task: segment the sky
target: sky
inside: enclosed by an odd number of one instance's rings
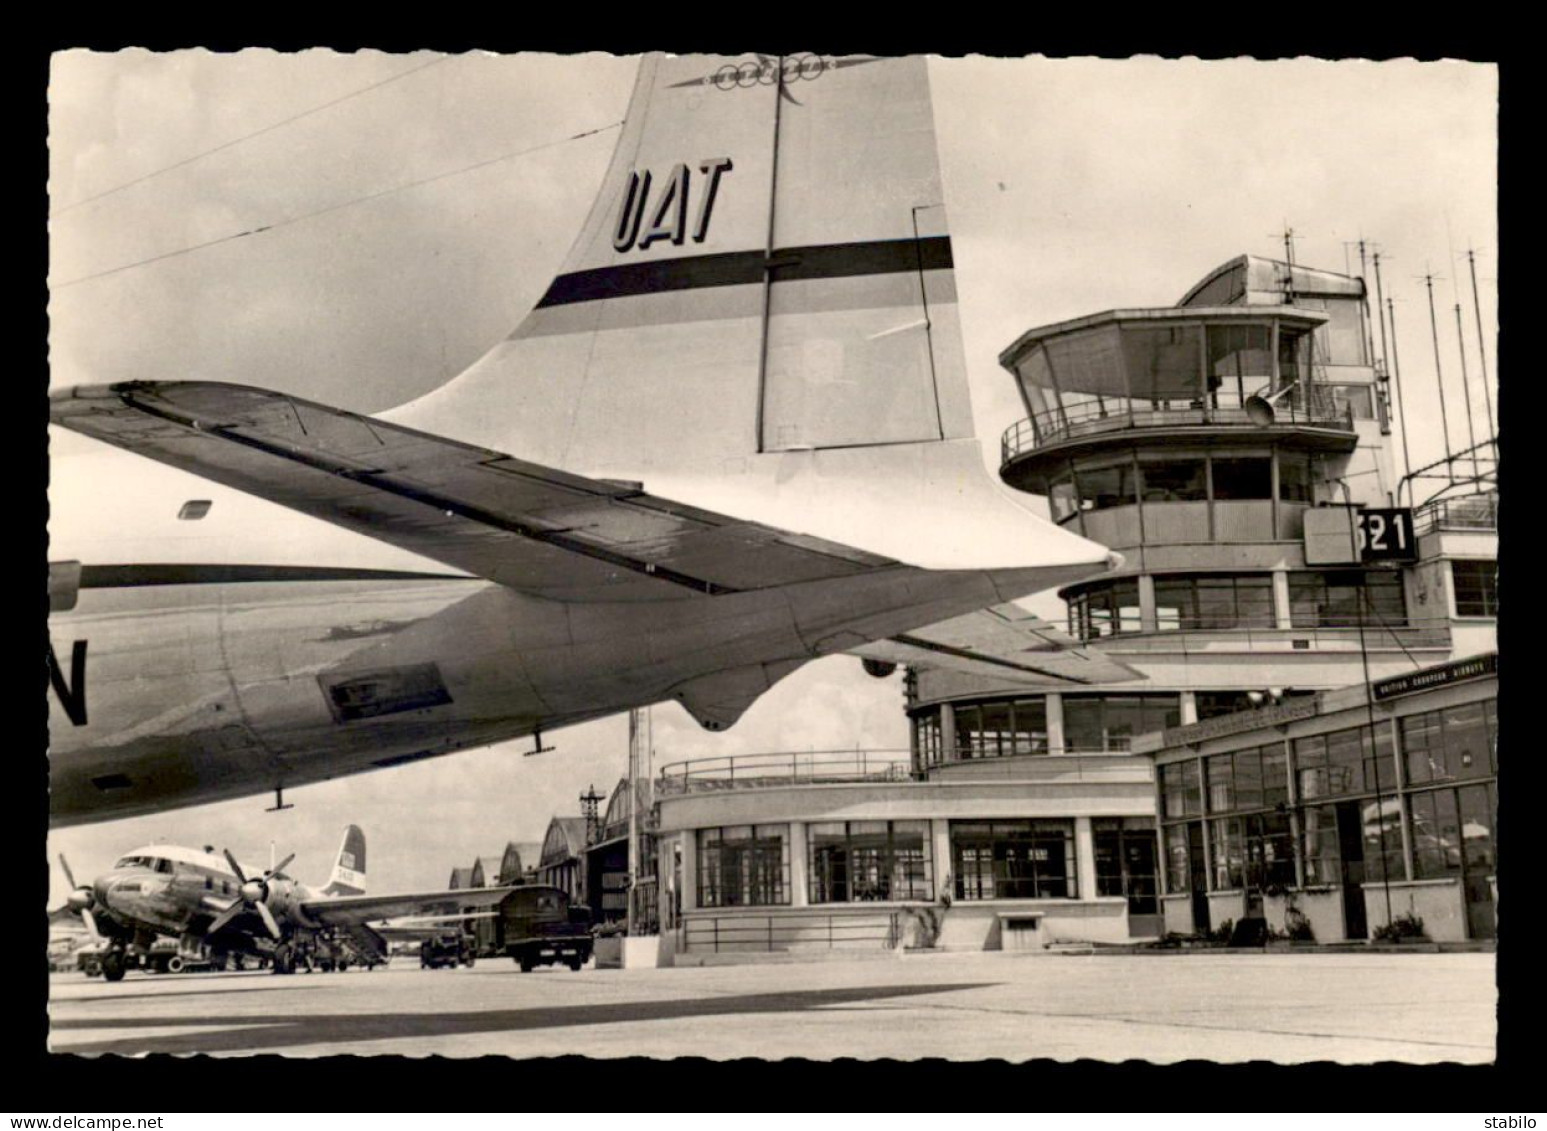
[[[446,382],[509,332],[544,290],[583,220],[618,133],[638,60],[610,55],[133,52],[57,54],[50,76],[50,387],[134,379],[212,379],[265,386],[358,411],[382,411]],[[975,420],[989,470],[997,470],[997,437],[1024,413],[997,353],[1028,328],[1115,307],[1171,305],[1208,271],[1243,252],[1282,258],[1287,226],[1298,264],[1358,272],[1357,240],[1382,250],[1384,294],[1394,299],[1407,435],[1415,466],[1443,455],[1434,347],[1422,275],[1432,272],[1452,450],[1466,445],[1461,349],[1479,438],[1485,429],[1484,387],[1465,251],[1474,248],[1495,420],[1497,68],[1462,62],[971,59],[932,59],[930,75]],[[297,853],[294,875],[321,882],[345,822],[366,829],[373,891],[434,887],[479,855],[498,855],[507,840],[539,841],[552,814],[574,814],[588,785],[606,795],[626,767],[627,719],[617,718],[544,735],[558,750],[525,758],[529,740],[286,792],[295,809],[266,814],[262,797],[59,831],[48,838],[50,860],[65,851],[79,879],[146,841],[227,845],[242,859]],[[864,677],[850,658],[813,662],[774,688],[729,732],[709,736],[674,705],[653,710],[655,763],[751,751],[906,747],[901,680]],[[88,442],[53,431],[56,454]],[[68,886],[51,868],[51,905]],[[1457,342],[1455,304],[1462,305],[1465,343]]]

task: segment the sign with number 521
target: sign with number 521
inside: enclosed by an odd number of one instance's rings
[[[1380,509],[1362,509],[1358,510],[1357,545],[1359,558],[1362,562],[1381,561],[1417,561],[1417,540],[1413,532],[1413,514],[1411,508],[1384,508]]]

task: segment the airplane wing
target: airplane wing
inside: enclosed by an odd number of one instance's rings
[[[1119,682],[1143,677],[1143,673],[1098,652],[1080,647],[1078,642],[1039,617],[1010,602],[933,624],[905,634],[849,649],[850,653],[869,659],[921,667],[938,667],[1001,680],[1008,678],[1033,686]]]
[[[510,886],[500,886],[390,895],[343,896],[302,901],[299,910],[306,919],[325,926],[352,927],[394,917],[441,915],[448,919],[467,918],[461,913],[466,909],[482,910],[496,906],[515,889]]]
[[[741,591],[858,574],[899,564],[893,560],[831,542],[713,513],[647,494],[637,486],[585,478],[440,437],[272,391],[212,382],[131,382],[69,389],[51,398],[50,422],[524,592],[557,600],[661,600]]]

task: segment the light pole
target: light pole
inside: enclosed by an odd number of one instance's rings
[[[1384,799],[1381,786],[1370,668],[1365,626],[1364,608],[1368,595],[1362,572],[1359,585],[1356,589],[1356,604],[1364,695],[1366,703],[1368,741],[1371,754],[1370,764],[1375,767],[1373,785],[1375,793],[1376,815],[1381,857],[1381,867],[1387,925],[1392,921],[1390,884],[1386,841]],[[1354,505],[1346,479],[1335,480],[1342,489],[1349,521],[1351,544],[1356,556],[1360,556]]]

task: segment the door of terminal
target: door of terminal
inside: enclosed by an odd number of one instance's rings
[[[1194,930],[1201,935],[1211,930],[1211,922],[1208,897],[1206,857],[1204,852],[1203,823],[1194,821],[1187,825],[1187,836],[1192,915]]]
[[[1361,939],[1369,937],[1362,886],[1365,876],[1363,821],[1360,801],[1340,802],[1336,807],[1345,931],[1347,939]]]

